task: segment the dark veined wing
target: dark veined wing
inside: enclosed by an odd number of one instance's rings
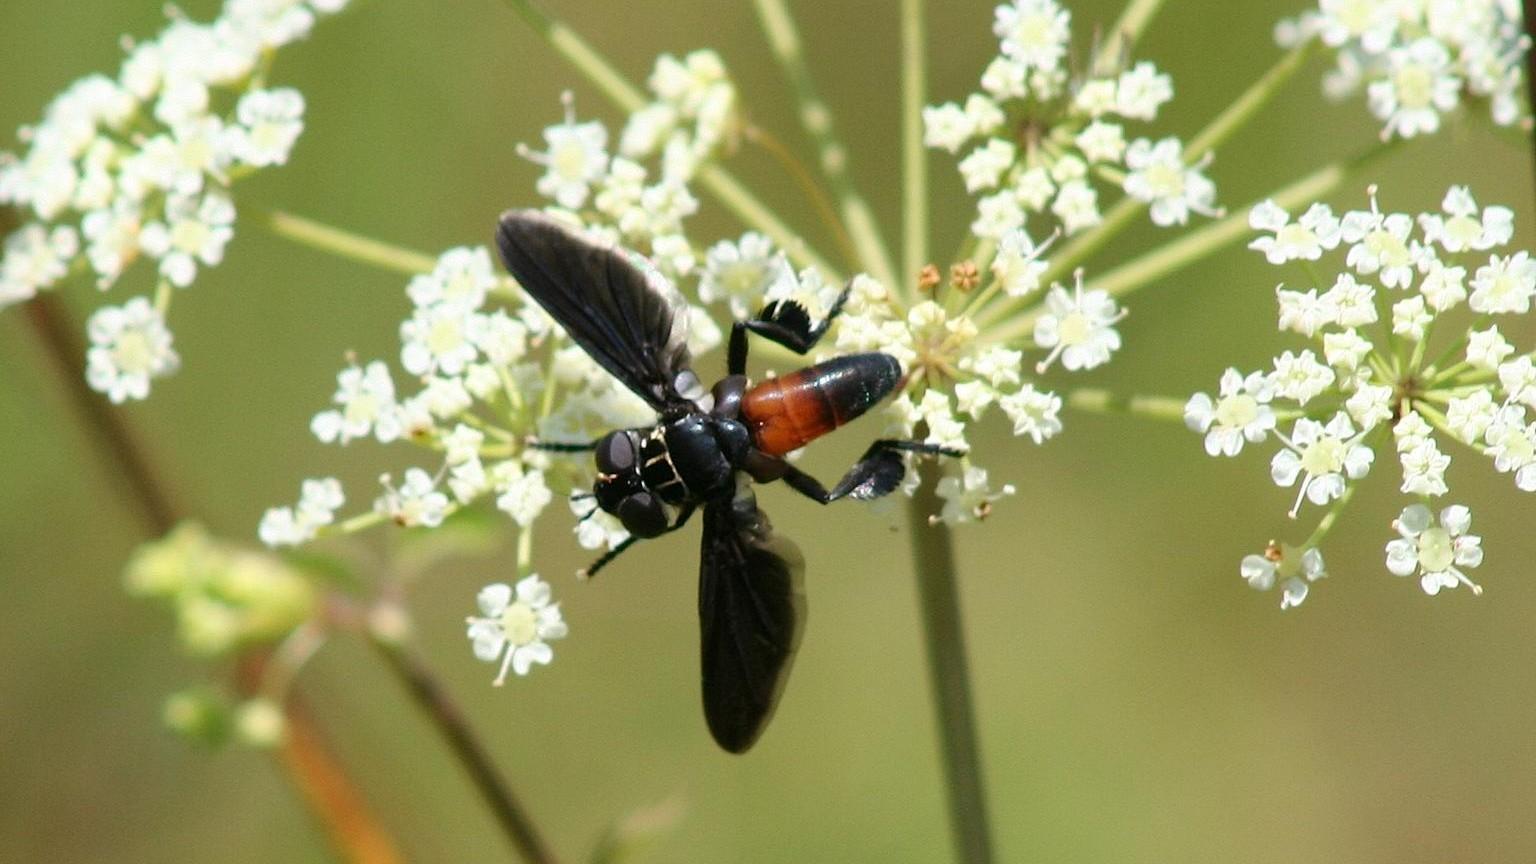
[[[683,332],[675,326],[670,286],[654,271],[648,274],[622,250],[584,238],[565,225],[539,211],[508,211],[500,217],[496,240],[504,264],[525,291],[539,303],[592,358],[656,410],[691,406],[689,398],[678,393],[679,375],[686,372],[685,381],[695,381]]]
[[[718,745],[736,754],[750,749],[768,723],[786,681],[804,624],[803,559],[793,543],[773,536],[766,516],[758,508],[748,483],[740,479],[734,501],[708,504],[704,511],[699,600],[703,702],[707,724]]]

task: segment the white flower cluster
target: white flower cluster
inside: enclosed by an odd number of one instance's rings
[[[1536,491],[1536,422],[1527,414],[1536,407],[1536,366],[1530,352],[1520,353],[1501,334],[1497,318],[1529,314],[1536,291],[1536,263],[1527,252],[1496,254],[1513,236],[1512,211],[1500,206],[1479,207],[1466,187],[1451,187],[1437,213],[1382,213],[1372,188],[1369,208],[1336,216],[1327,205],[1314,204],[1296,219],[1270,201],[1253,208],[1249,222],[1263,234],[1249,245],[1274,264],[1291,267],[1299,282],[1278,286],[1279,328],[1313,340],[1313,348],[1282,352],[1269,372],[1226,371],[1217,395],[1195,394],[1186,405],[1185,419],[1212,455],[1232,456],[1274,434],[1282,445],[1270,463],[1274,483],[1298,490],[1289,516],[1296,518],[1305,501],[1335,507],[1302,546],[1303,554],[1315,552],[1356,482],[1371,470],[1378,448],[1390,438],[1401,468],[1400,491],[1417,498],[1394,523],[1400,537],[1388,545],[1387,569],[1401,576],[1417,572],[1427,593],[1461,584],[1475,587],[1464,571],[1481,563],[1480,539],[1467,533],[1472,514],[1459,504],[1443,508],[1438,524],[1430,518],[1430,503],[1450,492],[1445,476],[1452,459],[1442,446],[1447,440],[1483,454],[1522,491]],[[1256,587],[1269,589],[1275,581],[1257,570],[1256,557],[1274,562],[1289,559],[1272,544],[1270,554],[1244,559],[1243,576]],[[1324,254],[1342,255],[1341,269],[1318,269]],[[1296,605],[1306,592],[1289,590],[1286,605]],[[1334,273],[1331,283],[1318,284],[1318,272]]]
[[[1502,126],[1530,123],[1525,93],[1525,57],[1531,42],[1522,27],[1521,5],[1513,0],[1320,0],[1318,7],[1280,25],[1276,32],[1283,45],[1314,37],[1336,52],[1336,65],[1325,81],[1325,93],[1340,99],[1364,87],[1371,112],[1384,123],[1382,138],[1409,137],[1438,131],[1442,116],[1468,98],[1487,102],[1493,121]]]
[[[565,120],[544,130],[545,150],[520,147],[520,154],[546,168],[536,188],[571,219],[602,238],[646,253],[664,274],[674,279],[690,275],[697,265],[697,254],[683,232],[682,221],[697,212],[698,202],[687,186],[701,164],[713,156],[736,130],[736,92],[717,53],[700,49],[681,59],[662,54],[648,82],[657,99],[630,115],[614,155],[608,154],[609,132],[599,121],[577,122],[571,94],[564,95]],[[654,171],[643,163],[655,160]]]
[[[116,78],[96,73],[76,81],[49,104],[40,122],[19,130],[25,153],[0,153],[0,203],[17,207],[32,219],[7,239],[0,263],[0,308],[29,299],[75,272],[91,271],[100,290],[109,290],[138,258],[155,260],[161,289],[153,306],[143,299],[102,309],[91,321],[90,385],[116,402],[147,397],[150,381],[173,371],[179,364],[163,319],[171,288],[191,285],[200,268],[219,265],[233,233],[235,209],[228,189],[234,180],[260,168],[284,163],[303,126],[304,101],[296,90],[265,86],[266,67],[275,48],[307,36],[318,15],[339,12],[346,0],[227,0],[218,19],[203,25],[176,14],[157,38],[131,44]]]
[[[555,497],[549,481],[567,490],[587,481],[585,460],[557,459],[524,445],[533,436],[558,441],[588,441],[610,428],[643,424],[652,416],[643,402],[618,385],[578,348],[567,344],[545,314],[495,272],[490,253],[482,246],[445,251],[433,271],[414,277],[406,288],[414,310],[401,326],[400,365],[420,386],[410,395],[398,391],[390,365],[381,360],[350,364],[338,374],[332,407],[315,415],[310,429],[321,442],[343,444],[369,436],[382,444],[408,440],[439,453],[440,462],[432,469],[409,467],[398,485],[386,474],[383,493],[374,503],[374,512],[403,526],[437,526],[455,509],[487,496],[520,526],[529,527]],[[307,542],[328,520],[306,519],[303,504],[295,511],[271,510],[263,521],[262,539],[272,545]],[[623,541],[624,534],[601,513],[583,523],[582,539],[593,538],[588,522],[605,528],[590,545]]]
[[[1179,138],[1126,138],[1125,121],[1152,121],[1173,92],[1170,78],[1145,61],[1118,72],[1095,71],[1081,79],[1070,78],[1067,69],[1070,15],[1056,0],[1013,0],[996,8],[994,29],[1001,46],[981,77],[981,91],[959,102],[924,108],[925,144],[955,154],[975,142],[958,166],[968,191],[981,196],[972,230],[979,237],[999,239],[1025,224],[1034,213],[1053,220],[1067,236],[1099,224],[1101,207],[1095,179],[1109,182],[1134,198],[1149,204],[1152,221],[1161,226],[1187,223],[1191,212],[1214,216],[1216,187],[1202,172],[1205,163],[1187,164]]]

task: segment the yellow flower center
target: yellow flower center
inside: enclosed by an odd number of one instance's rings
[[[150,372],[154,358],[154,353],[148,337],[141,330],[131,330],[121,334],[114,345],[112,354],[115,365],[124,373],[132,375],[146,375]]]
[[[427,342],[429,349],[435,354],[441,355],[458,347],[463,341],[459,321],[451,317],[443,317],[434,322],[429,330]]]
[[[1301,465],[1306,472],[1314,477],[1338,472],[1344,464],[1345,447],[1342,441],[1330,436],[1323,436],[1305,448],[1301,454]]]
[[[1259,404],[1255,398],[1245,393],[1240,393],[1221,400],[1216,406],[1215,419],[1218,426],[1226,428],[1243,428],[1256,419],[1259,412]]]
[[[1089,340],[1092,329],[1088,320],[1082,313],[1074,311],[1063,317],[1059,326],[1060,342],[1065,346],[1074,346],[1082,344]]]
[[[178,221],[171,229],[171,243],[174,248],[188,254],[196,254],[204,247],[210,238],[211,232],[208,226],[196,219],[184,219]]]
[[[1448,531],[1437,525],[1426,530],[1418,539],[1418,555],[1421,566],[1427,572],[1444,572],[1454,564],[1455,553],[1453,541]]]
[[[550,165],[558,176],[568,180],[584,180],[587,175],[587,161],[585,149],[577,141],[568,141],[555,146],[550,154]]]
[[[1433,93],[1433,76],[1429,70],[1416,64],[1409,64],[1400,69],[1394,77],[1394,81],[1399,103],[1408,108],[1422,108],[1430,104]]]
[[[515,602],[507,607],[500,617],[500,626],[506,639],[514,646],[528,645],[537,639],[537,616],[535,610],[522,602]]]

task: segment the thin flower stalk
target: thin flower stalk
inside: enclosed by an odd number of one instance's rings
[[[617,106],[628,113],[645,106],[646,97],[605,58],[571,28],[549,15],[530,0],[504,0],[538,35]],[[840,271],[814,249],[726,170],[709,162],[700,167],[697,175],[700,183],[745,224],[767,235],[798,263],[816,268],[835,280]]]
[[[528,864],[555,864],[557,858],[538,830],[463,710],[447,691],[437,676],[414,651],[397,640],[372,633],[369,642],[451,749],[455,758],[464,768],[480,796],[521,859]]]
[[[901,125],[903,242],[903,265],[900,282],[885,281],[899,296],[911,298],[917,273],[927,262],[928,224],[928,166],[923,133],[923,112],[926,99],[926,74],[924,4],[921,0],[902,0],[900,12],[901,30]]]
[[[272,233],[287,240],[352,261],[408,275],[431,272],[437,261],[429,255],[330,226],[311,219],[280,210],[259,212],[258,218],[263,226]]]
[[[896,284],[894,264],[868,202],[856,187],[849,172],[847,149],[837,135],[832,112],[820,95],[804,56],[800,33],[785,0],[755,0],[756,9],[771,50],[786,74],[799,104],[799,120],[817,149],[819,165],[831,186],[841,212],[842,220],[858,255],[861,268],[886,284]]]

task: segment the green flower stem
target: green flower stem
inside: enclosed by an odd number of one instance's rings
[[[852,239],[861,267],[884,285],[896,285],[894,263],[882,237],[867,200],[858,192],[848,172],[848,151],[836,134],[830,109],[820,96],[804,57],[799,32],[785,0],[755,0],[755,5],[771,50],[786,74],[799,102],[800,121],[817,148],[820,166],[837,199],[843,223]]]
[[[1109,74],[1121,60],[1133,43],[1138,39],[1163,4],[1163,0],[1130,0],[1100,46],[1094,61],[1094,71],[1098,74]]]
[[[1250,231],[1248,223],[1249,213],[1257,201],[1186,234],[1174,241],[1159,247],[1088,281],[1087,289],[1102,289],[1117,297],[1139,289],[1243,239]],[[1324,196],[1379,159],[1393,148],[1384,143],[1374,147],[1361,156],[1328,164],[1265,197],[1288,209]],[[1032,332],[1039,310],[1031,310],[985,332],[988,341],[1005,341]]]
[[[1312,53],[1315,40],[1306,40],[1288,51],[1268,70],[1233,102],[1187,143],[1185,150],[1185,160],[1192,164],[1212,152],[1257,115],[1304,64]]]
[[[925,649],[946,779],[946,787],[956,858],[962,864],[991,864],[993,853],[964,640],[953,545],[949,527],[943,523],[930,524],[929,515],[938,512],[943,505],[936,492],[939,470],[930,460],[918,464],[919,486],[907,507],[913,558],[924,630]]]
[[[446,742],[469,776],[476,789],[521,858],[529,864],[553,864],[556,860],[482,742],[476,735],[463,711],[443,686],[434,672],[409,647],[378,633],[369,633],[369,641]]]
[[[1360,484],[1359,482],[1347,482],[1339,498],[1335,500],[1306,541],[1302,545],[1303,549],[1317,547],[1325,540],[1352,499]]]
[[[166,488],[124,417],[87,386],[83,361],[85,348],[77,335],[82,331],[56,296],[45,292],[26,304],[25,318],[82,420],[88,437],[110,468],[109,473],[120,484],[143,525],[145,537],[162,537],[174,528],[183,513]],[[403,860],[391,836],[367,804],[357,786],[330,748],[301,700],[294,695],[282,703],[287,733],[276,757],[341,856],[347,860],[392,864]],[[257,651],[243,656],[239,668],[259,668],[265,664]]]
[[[648,103],[646,97],[581,37],[563,23],[547,14],[530,0],[504,0],[551,48],[579,71],[612,102],[624,111],[633,112]],[[728,172],[715,163],[706,163],[699,168],[697,176],[701,183],[745,224],[767,235],[800,265],[814,267],[835,280],[841,279],[839,269],[813,250],[796,232],[785,224]]]
[[[901,23],[901,87],[902,209],[904,218],[902,282],[891,288],[898,296],[913,297],[916,290],[916,276],[928,259],[928,163],[923,141],[922,111],[926,97],[924,0],[902,0],[900,9]]]
[[[1311,51],[1311,40],[1288,52],[1234,101],[1189,141],[1184,156],[1187,165],[1200,160],[1253,119],[1301,67]],[[1125,196],[1106,212],[1099,224],[1066,242],[1050,261],[1050,265],[1042,276],[1042,284],[1049,285],[1064,278],[1083,262],[1110,242],[1147,208],[1147,203]],[[999,320],[1018,307],[1013,304],[997,304],[979,322],[982,326]],[[1246,229],[1247,208],[1243,209],[1240,224]],[[1184,237],[1203,230],[1198,228]]]
[[[1185,400],[1169,397],[1142,395],[1120,395],[1101,388],[1077,388],[1066,393],[1064,401],[1066,407],[1086,412],[1106,414],[1126,414],[1145,418],[1183,423]]]
[[[330,253],[342,258],[408,275],[430,272],[436,264],[436,260],[428,255],[323,224],[316,221],[279,210],[257,212],[262,226],[276,235],[319,251]]]

